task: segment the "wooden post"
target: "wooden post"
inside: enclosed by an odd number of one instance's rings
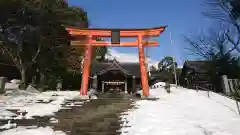
[[[148,80],[148,76],[146,66],[144,52],[144,48],[142,44],[142,35],[139,35],[138,38],[138,45],[139,61],[140,67],[141,77],[141,81],[143,92],[143,94],[145,97],[149,96],[149,89]]]
[[[223,90],[224,90],[224,94],[229,95],[230,95],[230,91],[231,93],[230,88],[227,76],[226,75],[222,75],[221,77]]]
[[[127,88],[127,82],[126,80],[124,84],[125,86],[125,93],[127,94],[128,93]]]
[[[91,46],[92,37],[93,36],[89,35],[87,41],[88,39],[88,44],[85,48],[85,52],[84,61],[82,75],[82,81],[81,86],[80,95],[87,95],[88,86],[89,80],[89,75],[91,62],[92,50],[92,44]]]
[[[92,87],[93,89],[97,90],[98,86],[97,87],[98,84],[97,75],[95,75],[93,76]]]
[[[5,92],[5,85],[7,81],[8,80],[4,77],[0,77],[0,94],[6,93]]]
[[[136,83],[135,76],[133,76],[132,79],[132,92],[136,92]]]
[[[102,81],[102,93],[104,93],[104,81]]]
[[[237,99],[235,99],[237,107],[238,113],[240,116],[240,112],[239,105]]]

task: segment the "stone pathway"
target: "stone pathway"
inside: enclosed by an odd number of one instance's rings
[[[56,130],[61,130],[65,132],[69,135],[116,135],[121,133],[117,133],[117,130],[121,128],[120,126],[121,122],[119,120],[119,114],[129,108],[131,108],[131,105],[132,101],[130,96],[128,95],[114,94],[107,94],[102,96],[97,100],[93,100],[85,104],[81,107],[75,106],[71,108],[73,109],[67,110],[62,110],[56,114],[55,118],[59,120],[59,123],[53,124],[53,128]]]

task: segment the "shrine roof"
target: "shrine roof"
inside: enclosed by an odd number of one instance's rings
[[[139,63],[132,63],[118,62],[118,61],[114,59],[115,60],[110,61],[106,61],[102,62],[93,61],[91,65],[91,74],[92,76],[97,74],[101,74],[103,72],[107,72],[107,70],[109,71],[114,69],[123,71],[124,72],[127,74],[134,76],[138,78],[140,77],[140,70]]]
[[[183,68],[186,68],[195,70],[195,72],[204,73],[208,71],[208,67],[209,61],[186,61],[184,64]]]

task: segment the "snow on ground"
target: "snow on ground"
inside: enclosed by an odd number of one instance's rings
[[[5,89],[8,90],[14,90],[18,89],[21,82],[20,80],[15,79],[11,80],[11,81],[6,83],[5,85]]]
[[[8,120],[8,124],[7,124],[0,126],[1,131],[2,129],[6,130],[0,133],[2,135],[23,135],[21,134],[30,135],[64,135],[66,134],[60,131],[54,131],[49,127],[44,128],[42,127],[31,129],[27,127],[21,127],[16,123],[11,123],[12,118],[13,119],[33,119],[34,116],[41,116],[39,117],[48,116],[53,116],[55,112],[57,112],[61,109],[67,109],[62,105],[65,104],[71,106],[78,106],[83,104],[89,100],[78,102],[80,101],[76,102],[72,101],[72,100],[81,98],[78,91],[51,91],[47,92],[37,93],[33,88],[29,87],[28,90],[24,91],[20,90],[11,90],[13,91],[8,90],[6,95],[4,95],[0,96],[0,120]],[[58,123],[58,120],[52,117],[50,120],[50,123]],[[14,113],[14,111],[16,111],[19,113]],[[24,116],[23,113],[27,113]]]
[[[151,86],[156,88],[160,87],[164,87],[165,85],[165,83],[163,82],[157,82],[159,83],[155,83],[155,84]]]
[[[19,84],[13,83],[6,83],[5,86],[6,91],[7,90],[11,90],[18,89],[19,88]]]
[[[13,93],[8,96],[2,96],[0,99],[0,119],[10,119],[14,117],[15,115],[9,111],[6,110],[17,110],[20,112],[27,112],[27,113],[24,118],[32,118],[32,116],[49,116],[54,115],[54,113],[59,111],[61,109],[62,105],[65,101],[69,99],[73,99],[75,97],[79,96],[79,92],[77,91],[63,91],[55,92],[57,91],[38,93],[32,93],[24,91],[16,90],[14,90]]]
[[[49,127],[46,127],[32,128],[29,129],[25,127],[18,127],[18,128],[7,130],[0,133],[2,135],[67,135],[64,132],[60,131],[55,131]]]
[[[199,91],[181,88],[171,88],[171,93],[167,94],[164,88],[151,89],[151,94],[160,98],[160,99],[156,101],[143,100],[135,102],[136,109],[132,109],[128,111],[123,113],[121,117],[123,122],[121,131],[123,135],[240,135],[240,130],[239,126],[240,124],[240,117],[236,111],[236,102],[232,100],[218,94],[214,93],[210,93],[210,98],[207,97],[207,91]]]

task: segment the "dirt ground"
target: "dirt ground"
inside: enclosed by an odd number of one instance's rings
[[[61,130],[68,134],[69,135],[117,135],[121,133],[117,132],[117,129],[118,131],[121,127],[120,128],[121,121],[119,121],[119,114],[132,107],[131,104],[135,99],[130,95],[118,94],[114,93],[116,94],[106,94],[99,97],[99,99],[88,102],[82,106],[81,107],[77,106],[76,106],[69,110],[62,110],[56,114],[55,119],[56,117],[59,121],[59,122],[55,124],[51,124],[54,129],[57,130]]]

